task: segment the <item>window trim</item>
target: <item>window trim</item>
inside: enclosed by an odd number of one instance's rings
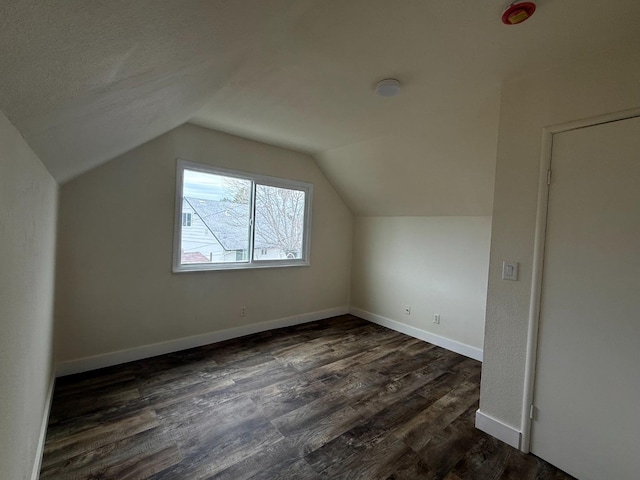
[[[246,269],[303,266],[310,266],[311,238],[311,221],[313,194],[313,185],[309,183],[224,168],[177,159],[174,220],[173,259],[172,269],[174,273],[179,273],[199,271],[240,270]],[[213,263],[181,265],[182,212],[184,173],[184,169],[232,177],[252,181],[252,188],[250,208],[252,212],[251,221],[251,234],[249,240],[249,259],[244,262]],[[255,260],[253,251],[254,235],[253,220],[255,216],[255,184],[305,191],[304,225],[302,255],[302,259],[262,260]]]

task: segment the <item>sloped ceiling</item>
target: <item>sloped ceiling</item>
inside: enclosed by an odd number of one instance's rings
[[[59,182],[64,182],[187,121],[211,128],[311,153],[356,215],[490,215],[491,209],[501,83],[529,72],[629,49],[631,62],[640,56],[640,3],[636,0],[539,0],[536,15],[523,25],[506,27],[499,22],[504,0],[299,0],[171,1],[151,0],[103,1],[69,0],[61,1],[5,1],[0,4],[0,106]],[[380,98],[372,94],[376,81],[386,77],[398,78],[404,87],[400,97]]]

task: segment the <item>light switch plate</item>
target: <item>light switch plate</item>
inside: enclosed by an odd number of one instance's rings
[[[512,261],[503,261],[502,278],[503,280],[518,281],[518,262]]]

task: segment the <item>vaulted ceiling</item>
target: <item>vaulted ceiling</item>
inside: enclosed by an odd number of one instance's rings
[[[311,154],[356,215],[489,215],[491,210],[501,83],[531,72],[609,54],[612,50],[629,49],[631,62],[640,59],[640,3],[636,0],[539,0],[536,15],[520,26],[504,26],[499,22],[505,0],[206,0],[0,1],[0,106],[59,182],[64,182],[183,123],[193,123]],[[397,98],[380,98],[372,93],[376,81],[390,76],[401,80],[404,89]]]

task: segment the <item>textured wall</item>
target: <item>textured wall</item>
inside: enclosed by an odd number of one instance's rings
[[[348,305],[350,284],[352,225],[351,213],[309,156],[191,125],[184,125],[65,184],[61,189],[56,307],[58,360],[65,361],[271,320]],[[314,183],[310,267],[172,273],[176,158],[228,168]],[[247,306],[247,317],[239,317],[240,306]]]
[[[491,217],[357,217],[355,222],[352,281],[352,305],[361,309],[479,349],[483,348],[483,339]],[[441,322],[438,326],[432,322],[435,313],[441,314]],[[411,306],[411,315],[407,316],[402,312],[404,304]]]
[[[39,437],[52,371],[53,292],[57,185],[34,153],[4,115],[0,113],[0,393],[0,479],[15,480],[30,478],[36,457]]]
[[[502,91],[500,126],[493,216],[483,371],[480,410],[519,430],[521,425],[526,342],[530,299],[539,167],[540,163],[543,127],[628,109],[640,107],[640,64],[628,60],[638,53],[621,48],[608,56],[586,63],[579,63],[565,69],[543,72],[535,76],[505,84]],[[501,281],[501,262],[506,259],[520,261],[520,282]]]

